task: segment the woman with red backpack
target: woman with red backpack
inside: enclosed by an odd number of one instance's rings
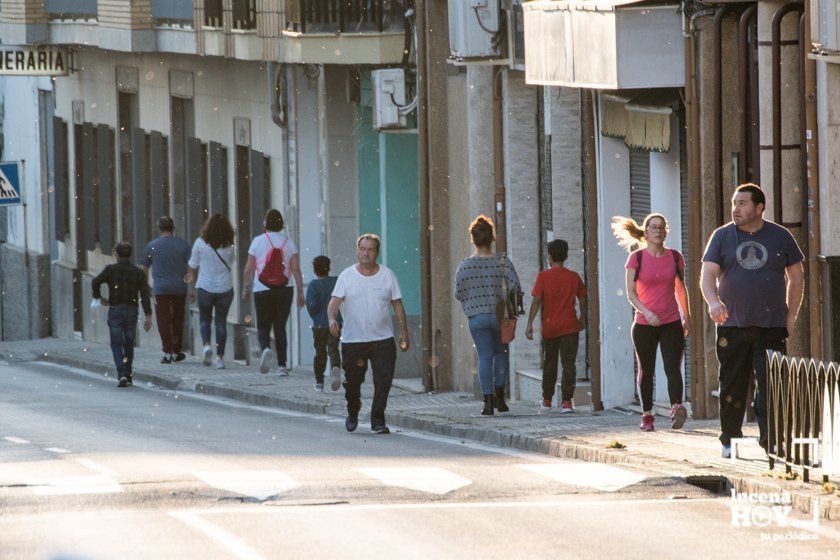
[[[639,248],[630,254],[625,266],[627,296],[635,311],[635,319],[631,330],[638,368],[637,385],[643,409],[643,414],[640,429],[644,431],[654,431],[653,398],[653,385],[657,347],[661,348],[671,407],[672,429],[682,428],[687,416],[687,409],[682,405],[683,391],[682,366],[684,347],[690,321],[690,309],[684,279],[685,262],[681,252],[664,246],[668,231],[666,218],[660,214],[649,214],[640,226],[633,218],[613,217],[612,229],[621,246],[629,250],[635,246]]]
[[[253,289],[257,321],[258,338],[261,350],[260,365],[260,372],[265,374],[270,371],[274,355],[270,347],[270,340],[272,328],[275,336],[276,357],[280,376],[288,376],[286,325],[297,286],[297,305],[302,308],[305,304],[302,276],[300,271],[298,250],[295,244],[284,231],[285,225],[281,213],[274,208],[266,213],[264,222],[265,232],[254,238],[250,246],[244,273],[242,299],[247,302]]]

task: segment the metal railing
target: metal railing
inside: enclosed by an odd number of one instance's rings
[[[768,351],[767,387],[768,454],[771,471],[777,461],[785,465],[786,470],[789,474],[794,466],[802,468],[804,481],[808,482],[810,470],[816,468],[821,469],[825,483],[830,476],[840,474],[840,364],[809,359],[788,357],[778,352]]]
[[[256,0],[233,0],[232,9],[233,29],[246,30],[256,29]]]
[[[408,0],[285,0],[287,30],[305,33],[336,32],[341,33],[381,33],[387,31],[400,31],[404,29],[404,16]]]
[[[204,24],[206,27],[217,28],[223,27],[223,7],[222,0],[205,0],[204,5]]]

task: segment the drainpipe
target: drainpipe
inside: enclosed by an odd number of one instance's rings
[[[503,122],[503,86],[502,82],[503,70],[498,66],[494,66],[493,87],[494,91],[493,100],[493,147],[494,169],[495,197],[494,219],[496,228],[496,249],[499,254],[507,255],[506,224],[506,192],[504,179]]]
[[[583,193],[585,214],[585,266],[588,289],[587,298],[587,322],[588,358],[591,375],[591,396],[593,411],[597,412],[603,410],[601,377],[600,310],[598,261],[599,257],[598,234],[597,183],[595,110],[594,96],[596,92],[584,88],[581,92],[582,137],[582,161],[584,185]]]
[[[801,14],[803,10],[803,4],[790,3],[784,5],[775,12],[772,19],[771,52],[771,67],[772,121],[773,186],[774,204],[774,221],[783,225],[782,198],[782,126],[781,103],[781,24],[784,17],[789,13],[795,11]]]
[[[430,96],[429,91],[430,84],[429,77],[427,13],[428,5],[427,0],[416,0],[415,5],[416,18],[415,24],[418,31],[416,40],[417,58],[417,116],[419,155],[419,195],[421,299],[422,305],[421,328],[422,360],[421,367],[424,389],[428,393],[438,387],[436,365],[432,368],[432,359],[436,354],[435,337],[432,336],[432,315],[433,311],[431,281],[431,220],[429,144],[430,140],[428,101]]]
[[[739,110],[741,119],[740,154],[738,165],[738,179],[741,184],[747,182],[747,165],[749,146],[751,114],[749,100],[749,64],[750,58],[748,36],[750,26],[757,13],[757,5],[753,4],[744,11],[739,18],[738,35]]]
[[[728,5],[724,5],[715,12],[713,23],[713,36],[712,40],[714,52],[713,61],[713,85],[714,99],[713,103],[714,115],[713,124],[714,168],[714,176],[716,219],[715,223],[719,226],[723,223],[724,209],[722,170],[723,146],[722,133],[722,23],[724,18],[732,8]]]
[[[805,123],[803,133],[805,149],[802,156],[805,160],[804,173],[803,194],[805,198],[803,202],[803,224],[806,228],[808,254],[806,276],[809,297],[810,341],[811,356],[825,359],[822,336],[822,296],[821,276],[817,258],[821,251],[820,242],[820,207],[818,161],[817,114],[816,87],[816,61],[808,58],[807,53],[812,42],[810,24],[810,4],[806,2],[802,23],[804,27],[800,37],[801,66],[803,70],[803,108],[801,120]]]

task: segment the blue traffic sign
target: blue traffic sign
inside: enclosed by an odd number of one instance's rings
[[[0,206],[18,205],[22,203],[21,196],[21,187],[19,163],[15,162],[9,163],[0,163]]]

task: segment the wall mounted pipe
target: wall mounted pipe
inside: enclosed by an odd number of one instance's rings
[[[749,28],[757,16],[757,5],[753,4],[746,9],[739,18],[738,31],[738,43],[739,107],[741,131],[740,140],[740,155],[738,163],[738,183],[747,182],[747,163],[748,159],[751,117],[749,98],[750,55],[749,50]]]
[[[713,59],[713,90],[714,96],[713,103],[714,117],[713,115],[714,176],[716,220],[716,225],[723,224],[722,162],[723,155],[722,140],[722,24],[724,17],[732,10],[730,5],[722,5],[715,13],[713,21],[713,35],[712,40],[714,52]]]

